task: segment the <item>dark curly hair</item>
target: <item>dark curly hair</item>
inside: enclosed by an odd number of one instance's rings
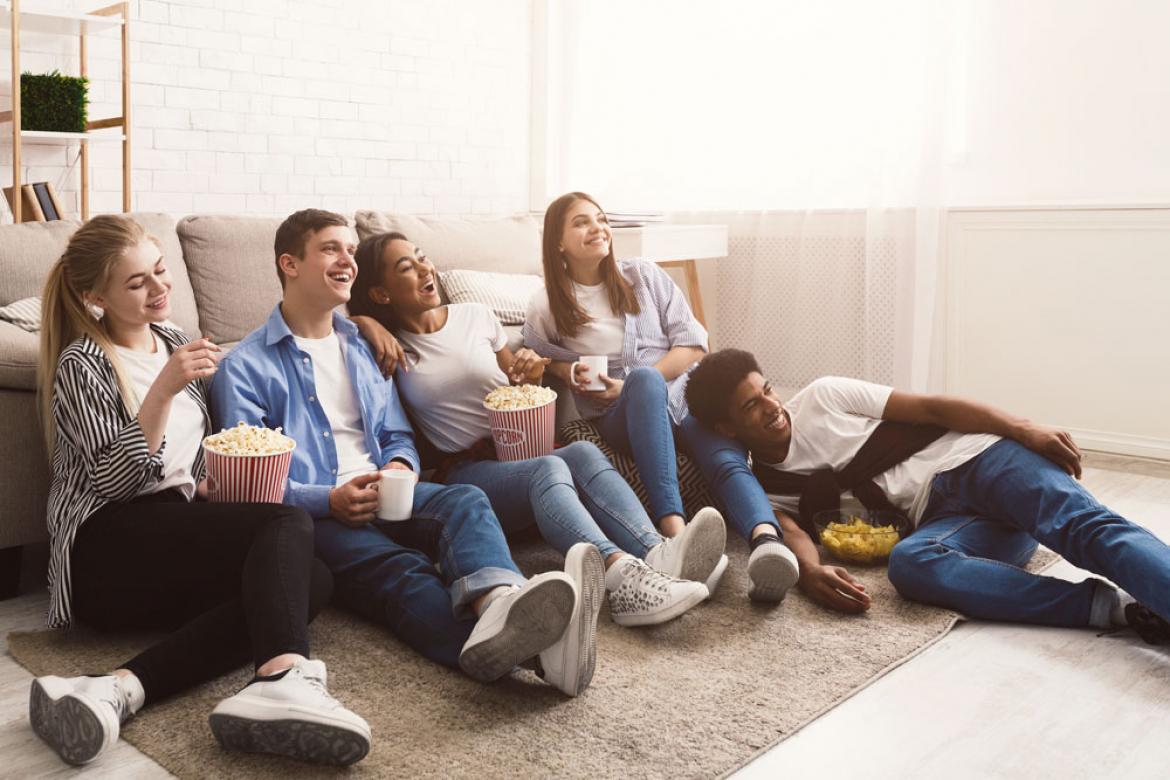
[[[762,373],[756,358],[747,351],[729,348],[710,353],[691,371],[686,385],[685,396],[691,414],[703,424],[709,426],[729,421],[730,400],[739,384],[752,372]]]

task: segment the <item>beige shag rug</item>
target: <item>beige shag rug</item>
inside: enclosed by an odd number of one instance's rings
[[[907,602],[896,595],[882,568],[854,568],[875,599],[866,616],[843,616],[817,607],[796,590],[779,606],[758,606],[746,600],[746,546],[737,538],[728,540],[731,565],[714,599],[664,626],[627,630],[612,624],[604,607],[599,626],[597,670],[591,687],[578,699],[567,699],[525,671],[488,686],[422,659],[378,626],[330,608],[312,626],[313,653],[328,662],[330,692],[372,724],[375,744],[367,758],[347,771],[313,767],[274,757],[223,753],[215,742],[206,723],[213,706],[247,682],[250,672],[243,669],[145,711],[125,725],[123,737],[180,778],[385,777],[490,777],[494,778],[601,777],[708,778],[727,774],[941,638],[960,617],[954,612]],[[146,639],[42,631],[11,633],[8,639],[11,655],[34,674],[69,675],[105,671],[146,645]],[[515,557],[527,573],[560,567],[561,557],[540,543],[525,543]],[[1056,557],[1042,551],[1030,568],[1044,567]]]

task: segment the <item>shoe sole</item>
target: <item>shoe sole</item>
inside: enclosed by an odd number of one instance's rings
[[[46,688],[51,682],[35,679],[32,684],[30,694],[29,716],[32,727],[37,736],[45,742],[66,762],[72,765],[83,765],[95,759],[113,741],[107,739],[107,725],[92,705],[77,695],[67,694],[54,697]]]
[[[616,615],[611,612],[611,617],[614,623],[621,626],[628,627],[655,625],[667,622],[683,614],[695,606],[705,601],[708,596],[707,586],[696,582],[700,587],[691,591],[685,598],[670,605],[666,608],[655,612],[632,615]]]
[[[708,589],[708,593],[707,600],[711,599],[723,577],[729,564],[729,560],[726,556],[721,555],[714,569],[708,578],[705,583]]]
[[[213,713],[209,718],[210,727],[217,741],[225,750],[279,755],[306,762],[342,766],[352,765],[367,756],[371,743],[367,736],[347,728],[297,719],[262,720],[224,713]]]
[[[579,597],[576,611],[571,620],[567,645],[576,649],[576,664],[565,664],[564,669],[574,669],[572,684],[566,678],[554,684],[569,696],[577,696],[590,684],[596,667],[596,633],[601,604],[601,597],[604,592],[604,562],[598,549],[591,545],[575,545],[566,556],[565,572],[578,584]]]
[[[781,602],[799,577],[799,571],[794,571],[790,561],[777,555],[757,558],[754,562],[749,563],[748,573],[750,585],[748,596],[752,601]]]
[[[703,509],[698,512],[687,528],[687,546],[680,552],[681,566],[677,578],[703,583],[709,578],[723,555],[726,543],[726,528],[721,516],[713,509]]]
[[[459,658],[460,667],[472,678],[484,682],[491,682],[509,673],[519,664],[535,656],[556,642],[564,632],[573,611],[575,598],[571,584],[564,579],[551,579],[540,581],[538,575],[510,608],[504,624],[494,636],[462,651]]]

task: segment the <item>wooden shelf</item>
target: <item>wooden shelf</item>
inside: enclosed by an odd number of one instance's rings
[[[121,18],[84,14],[66,14],[20,11],[20,26],[22,33],[39,33],[78,36],[120,27],[125,23]],[[11,7],[6,4],[0,18],[0,29],[11,29]]]
[[[45,143],[79,141],[121,141],[125,139],[125,135],[105,132],[94,132],[80,133],[45,131],[21,131],[21,137],[28,142],[35,143],[40,142]]]

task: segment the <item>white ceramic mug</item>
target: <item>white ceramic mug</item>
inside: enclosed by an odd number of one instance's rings
[[[414,487],[418,476],[412,471],[397,469],[388,469],[380,472],[377,518],[387,521],[399,521],[411,519]]]
[[[593,390],[604,390],[607,386],[599,379],[600,375],[607,374],[608,368],[608,361],[607,356],[581,356],[578,361],[572,363],[570,369],[570,375],[576,383],[576,370],[578,365],[586,366],[585,377],[587,383],[584,389]]]

